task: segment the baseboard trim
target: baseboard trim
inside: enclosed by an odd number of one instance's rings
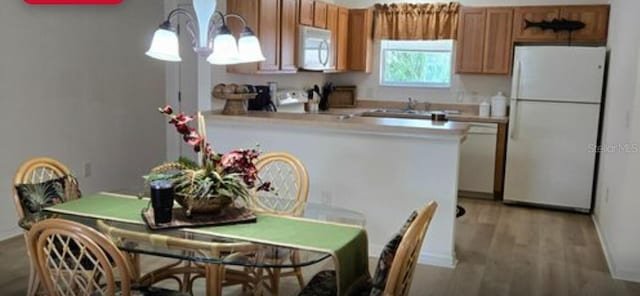
[[[419,256],[418,261],[419,264],[450,268],[452,269],[456,267],[457,263],[457,260],[454,253],[451,255],[442,254],[427,252],[422,251]],[[375,244],[369,244],[369,256],[377,258],[381,252],[384,246]]]
[[[10,239],[20,235],[22,235],[23,231],[17,226],[14,227],[0,230],[0,241],[2,241]]]
[[[603,233],[601,232],[598,221],[595,215],[591,215],[592,221],[595,227],[595,229],[601,245],[609,271],[609,272],[613,277],[615,269],[613,265],[613,263],[611,259],[611,255],[609,252],[609,248],[607,247],[606,240]]]
[[[603,251],[609,270],[611,276],[615,279],[628,281],[635,282],[640,282],[640,271],[636,270],[623,270],[617,269],[612,259],[613,255],[609,251],[610,249],[607,245],[607,241],[605,234],[601,230],[597,219],[595,215],[591,215],[596,231],[602,247]]]

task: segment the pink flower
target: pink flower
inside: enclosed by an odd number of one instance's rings
[[[202,136],[197,133],[194,129],[190,129],[190,133],[183,136],[184,140],[190,145],[195,146],[200,146],[200,145],[204,139]]]
[[[165,105],[167,106],[158,109],[161,113],[165,114],[170,115],[173,113],[173,110],[170,105]]]
[[[243,156],[240,150],[234,150],[230,152],[226,154],[225,154],[221,157],[220,164],[223,168],[229,168],[234,167],[237,162],[241,160]]]
[[[184,113],[180,113],[179,115],[173,116],[169,122],[170,124],[174,124],[176,127],[180,125],[186,125],[190,122],[194,120],[194,117],[192,116],[185,115]]]

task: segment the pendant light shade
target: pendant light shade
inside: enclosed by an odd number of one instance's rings
[[[146,53],[146,55],[156,59],[167,61],[177,62],[181,61],[179,50],[179,44],[178,37],[174,29],[168,21],[162,24],[155,32],[149,49]]]
[[[241,63],[261,62],[266,60],[262,52],[260,44],[258,39],[252,31],[247,27],[238,41],[238,46],[239,58]]]
[[[209,63],[217,65],[225,65],[236,64],[239,62],[238,53],[238,46],[236,40],[227,27],[228,26],[222,26],[215,38],[213,42],[213,51],[207,59]]]

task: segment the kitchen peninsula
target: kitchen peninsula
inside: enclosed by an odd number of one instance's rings
[[[433,200],[440,205],[428,233],[429,238],[420,255],[420,263],[451,267],[456,263],[454,246],[460,146],[470,126],[464,123],[409,119],[373,118],[345,115],[323,114],[298,114],[253,112],[248,115],[236,116],[221,115],[217,112],[204,113],[208,136],[216,150],[224,151],[240,147],[250,147],[258,142],[262,151],[286,151],[298,157],[306,166],[310,179],[309,202],[322,203],[362,212],[366,218],[366,227],[369,237],[369,251],[371,256],[376,256],[413,210]]]

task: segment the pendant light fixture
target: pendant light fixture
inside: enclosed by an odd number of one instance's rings
[[[259,41],[251,29],[247,27],[246,19],[237,14],[224,14],[216,10],[216,0],[193,0],[194,16],[188,11],[181,8],[177,8],[171,11],[166,19],[155,32],[149,49],[145,54],[150,57],[166,61],[177,62],[181,61],[177,31],[171,20],[178,15],[182,15],[187,18],[186,29],[193,39],[195,52],[206,59],[209,63],[217,65],[226,65],[256,62],[260,62],[265,60]],[[237,41],[227,26],[227,18],[238,18],[242,23],[244,28]]]

